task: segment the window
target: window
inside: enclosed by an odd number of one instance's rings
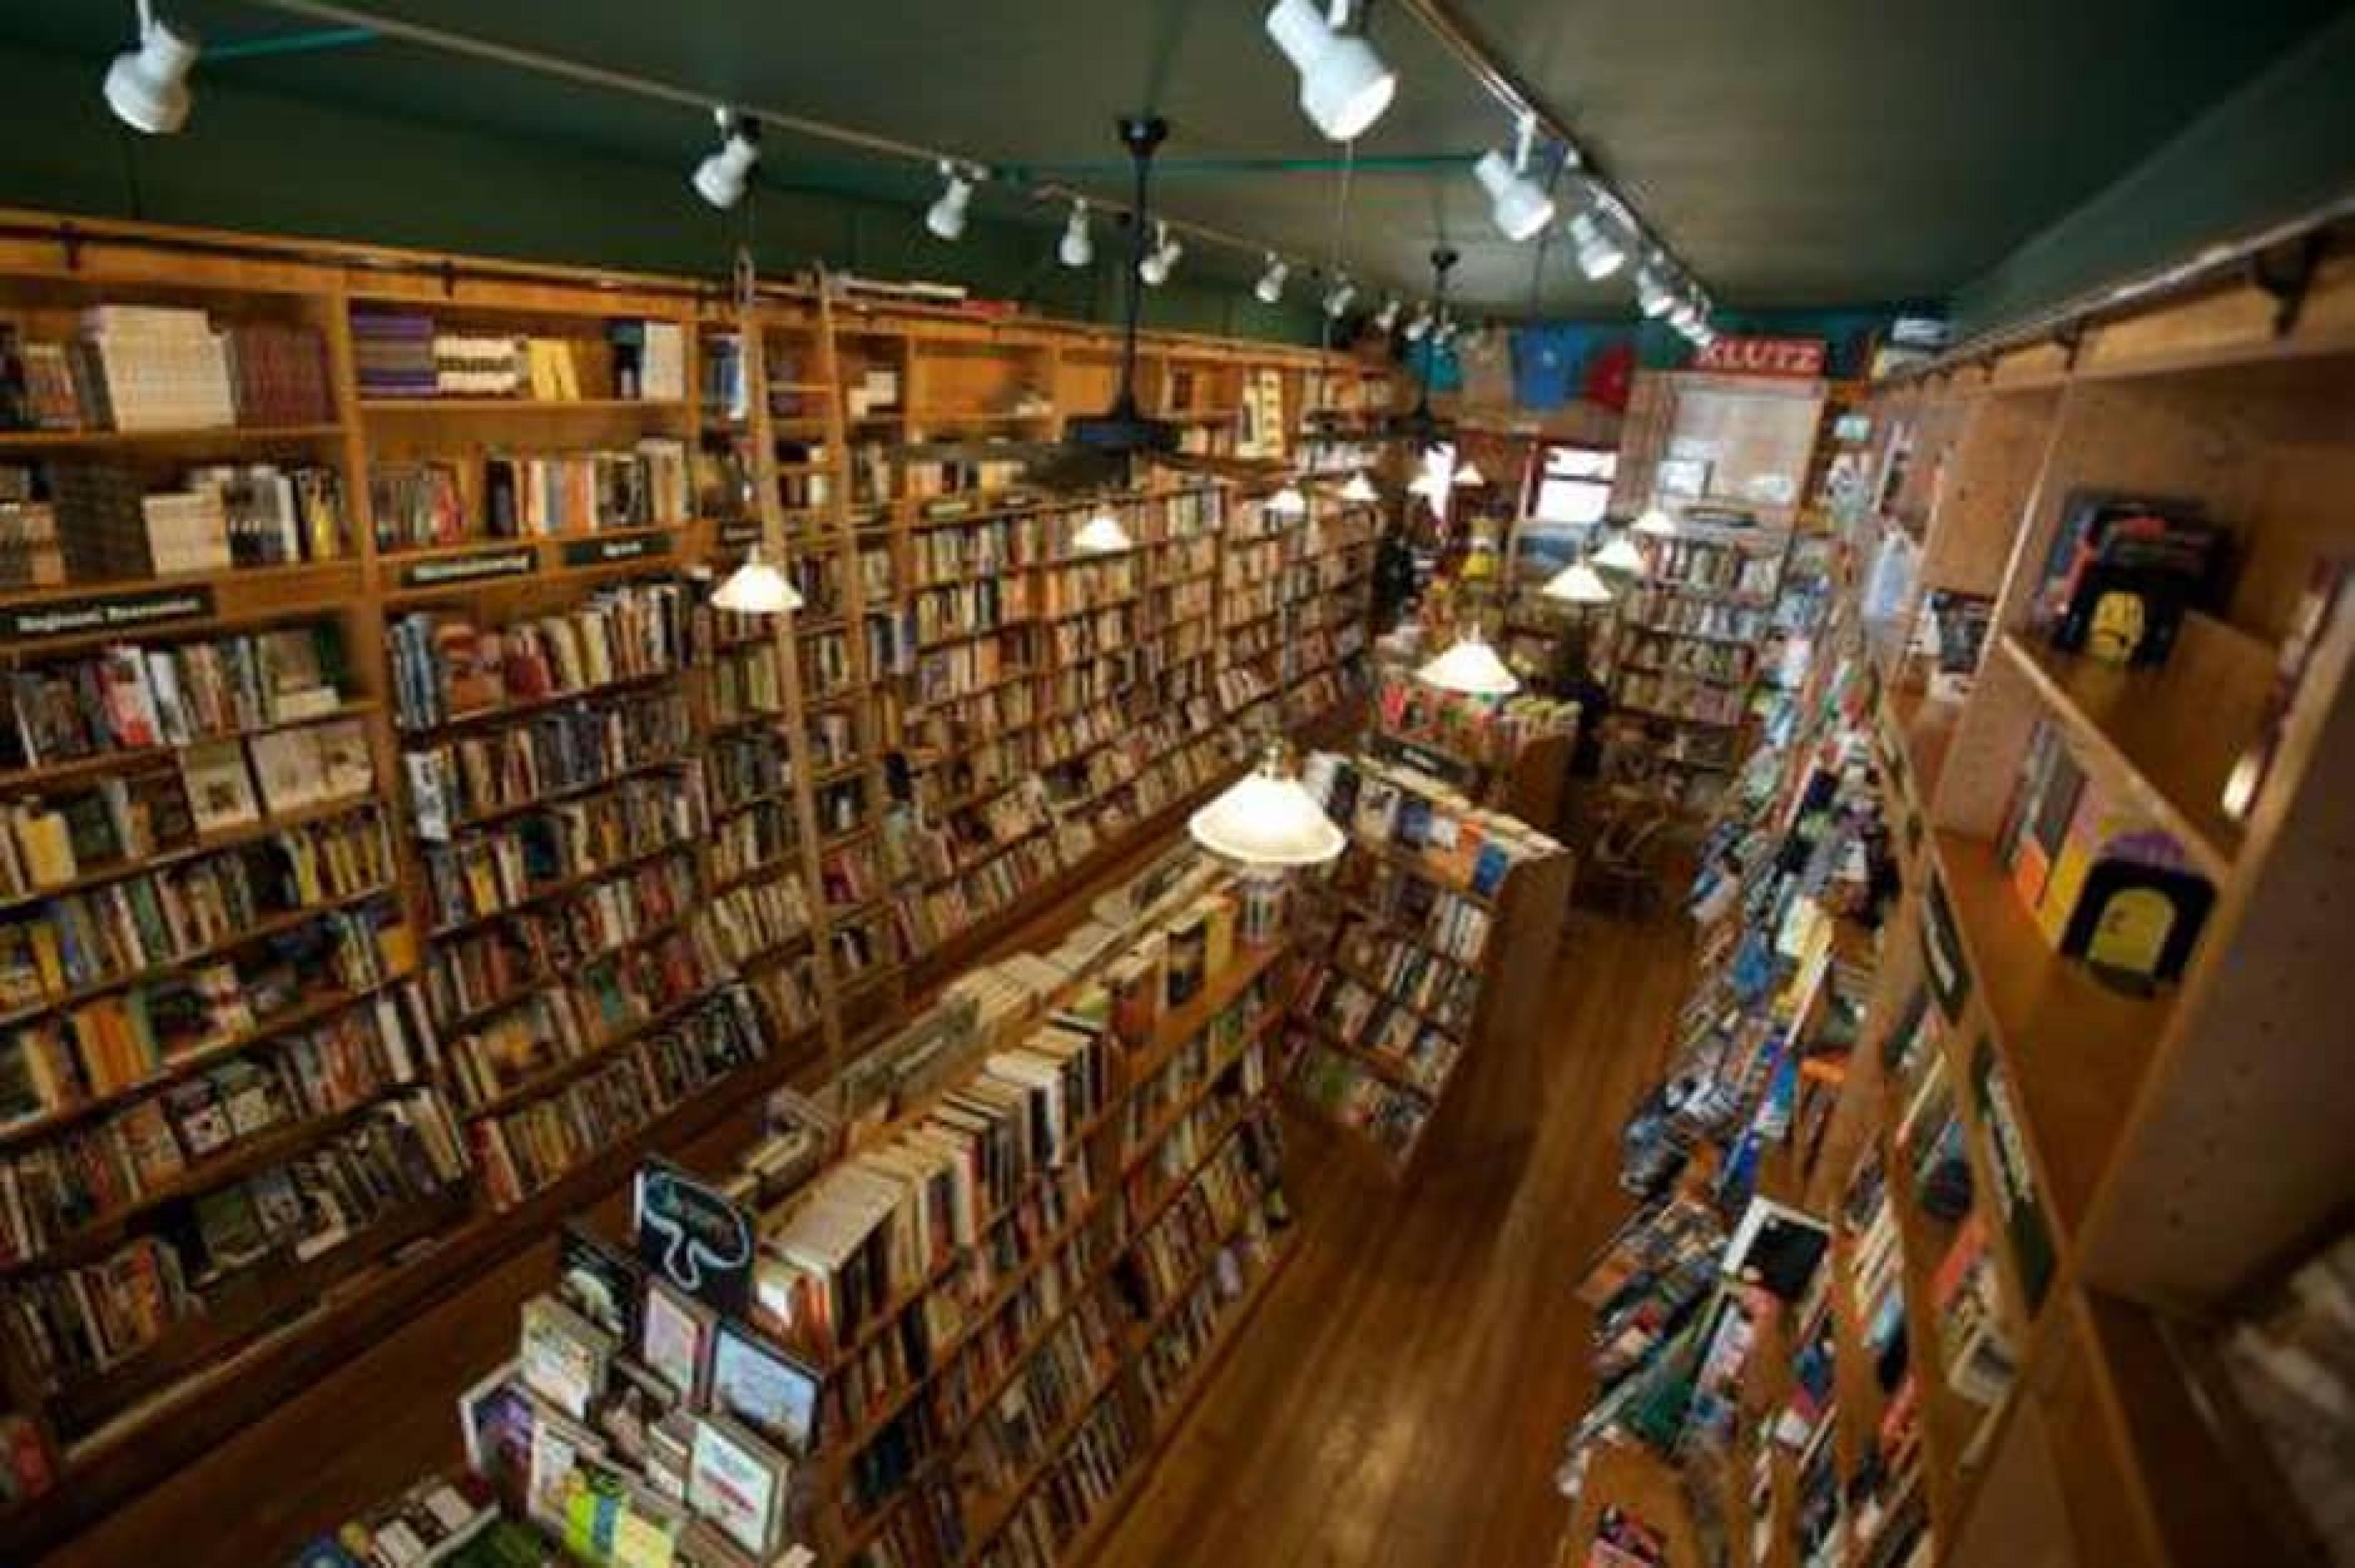
[[[1616,451],[1561,445],[1546,448],[1533,513],[1537,519],[1553,523],[1591,525],[1603,519],[1616,472]]]

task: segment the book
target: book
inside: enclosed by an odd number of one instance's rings
[[[617,1345],[613,1337],[553,1296],[538,1296],[524,1303],[517,1368],[521,1383],[570,1419],[585,1423],[602,1394]]]
[[[634,1346],[639,1343],[638,1318],[645,1281],[645,1271],[634,1256],[601,1237],[579,1221],[570,1221],[559,1230],[557,1298],[608,1336],[615,1346]]]
[[[741,1424],[726,1416],[708,1416],[696,1419],[687,1491],[687,1506],[757,1562],[766,1563],[781,1545],[784,1523],[784,1504],[791,1476],[791,1460],[763,1443]]]
[[[200,833],[214,834],[252,824],[261,817],[243,744],[234,740],[198,742],[188,747],[180,757],[182,778],[193,819]]]

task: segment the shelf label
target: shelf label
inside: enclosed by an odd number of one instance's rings
[[[659,1158],[647,1160],[636,1172],[633,1189],[633,1226],[637,1256],[649,1270],[681,1291],[725,1313],[741,1316],[751,1303],[755,1228],[750,1213],[716,1189],[677,1167]]]
[[[721,523],[718,532],[719,544],[725,549],[743,549],[760,541],[763,526],[757,520]]]
[[[1920,930],[1920,940],[1928,982],[1947,1021],[1958,1023],[1971,989],[1972,977],[1964,955],[1948,896],[1940,878],[1934,874],[1927,880],[1924,898],[1925,912]]]
[[[671,538],[668,532],[608,539],[592,539],[567,542],[562,548],[562,563],[568,567],[591,567],[667,556],[671,549]]]
[[[211,586],[200,584],[183,588],[139,591],[0,608],[0,642],[140,629],[209,618],[217,609]]]
[[[400,580],[400,587],[415,589],[530,575],[538,570],[538,552],[528,545],[473,554],[416,562],[402,568]]]

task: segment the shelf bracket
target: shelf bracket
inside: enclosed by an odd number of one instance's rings
[[[2063,371],[2074,371],[2087,328],[2086,321],[2079,316],[2054,329],[2052,342],[2061,348],[2064,357]]]
[[[454,299],[458,282],[458,272],[454,261],[445,257],[440,263],[439,274],[445,298]]]
[[[2253,253],[2247,261],[2248,282],[2275,300],[2274,337],[2283,338],[2295,329],[2327,245],[2327,234],[2318,229],[2285,246]]]
[[[67,220],[59,224],[58,236],[67,271],[78,272],[80,269],[87,238],[72,221]]]

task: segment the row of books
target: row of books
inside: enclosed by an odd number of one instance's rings
[[[1428,1097],[1388,1081],[1369,1066],[1319,1041],[1304,1038],[1299,1043],[1293,1082],[1303,1100],[1328,1120],[1359,1132],[1394,1164],[1402,1165],[1412,1157],[1435,1106]]]
[[[1303,782],[1337,823],[1363,841],[1401,853],[1442,888],[1467,891],[1480,900],[1495,900],[1516,864],[1561,854],[1561,846],[1548,836],[1510,816],[1475,806],[1460,794],[1430,776],[1361,755],[1350,757],[1322,752],[1313,753],[1303,766]]]
[[[628,318],[610,321],[602,340],[479,330],[443,330],[429,314],[378,309],[354,309],[350,320],[360,393],[368,398],[462,397],[564,401],[608,399],[674,402],[686,397],[685,329],[675,322]]]
[[[686,1098],[765,1058],[771,1043],[749,989],[732,985],[718,989],[692,1008],[598,1061],[592,1069],[517,1107],[473,1117],[465,1123],[466,1137],[486,1195],[493,1203],[506,1207],[547,1187],[575,1168],[628,1138]]]
[[[691,514],[684,443],[674,439],[647,437],[630,449],[510,455],[495,453],[463,464],[453,460],[378,463],[368,473],[372,517],[378,548],[387,551],[621,528],[679,525]]]
[[[0,1261],[20,1264],[39,1258],[48,1249],[159,1198],[189,1194],[208,1167],[277,1132],[366,1105],[390,1090],[425,1082],[432,1061],[432,1039],[412,987],[389,988],[326,1024],[208,1068],[93,1122],[0,1161]]]
[[[431,730],[464,718],[680,669],[687,657],[686,590],[677,583],[655,581],[602,587],[570,611],[521,620],[497,629],[484,629],[464,615],[421,612],[403,616],[387,627],[398,723],[405,731]]]
[[[616,698],[536,712],[487,733],[460,734],[432,746],[410,748],[402,755],[411,831],[427,843],[444,843],[467,824],[556,796],[601,788],[634,774],[671,768],[694,769],[695,737],[692,717],[685,695],[676,690],[623,693]],[[741,737],[719,737],[711,746],[714,767],[741,768],[748,750],[765,757],[773,749],[741,744]],[[678,787],[692,791],[695,781],[682,777]]]
[[[0,429],[163,431],[243,426],[275,427],[325,423],[334,418],[323,336],[308,325],[235,319],[218,325],[203,309],[108,303],[84,309],[77,336],[66,343],[34,338],[14,324],[0,325]]]
[[[1625,624],[1633,630],[1678,637],[1708,639],[1754,646],[1769,633],[1771,623],[1768,609],[1721,603],[1645,587],[1631,590],[1623,603],[1622,613]]]
[[[739,883],[705,905],[697,916],[706,939],[733,965],[741,968],[762,960],[811,930],[811,907],[799,875],[785,872]]]
[[[756,802],[722,817],[710,836],[710,873],[717,884],[730,884],[797,861],[800,843],[799,826],[790,803],[781,798]]]
[[[12,722],[0,736],[0,768],[27,768],[237,735],[269,726],[334,717],[345,702],[341,688],[347,671],[340,633],[332,620],[304,626],[154,645],[118,643],[89,654],[19,666],[7,675]]]
[[[644,860],[679,841],[699,837],[709,824],[693,771],[682,776],[634,775],[594,794],[556,802],[506,817],[494,827],[470,832],[446,845],[428,844],[421,857],[433,924],[440,932],[519,907],[555,888]]]
[[[1623,664],[1619,673],[1618,703],[1625,710],[1644,716],[1672,719],[1722,727],[1737,727],[1743,721],[1749,704],[1745,690],[1700,677],[1681,675],[1660,675]]]
[[[433,1093],[419,1089],[379,1103],[366,1120],[322,1140],[285,1162],[196,1198],[184,1226],[136,1238],[101,1262],[39,1274],[14,1284],[0,1308],[23,1362],[53,1385],[113,1368],[178,1328],[206,1319],[209,1291],[272,1264],[298,1265],[325,1256],[464,1181],[465,1167],[459,1145]]]
[[[1764,549],[1692,538],[1673,538],[1657,541],[1647,550],[1646,577],[1648,582],[1751,600],[1771,599],[1781,577],[1783,559],[1779,535],[1771,549]]]
[[[349,549],[338,473],[326,466],[267,463],[209,464],[188,469],[173,488],[154,488],[141,470],[117,464],[60,462],[44,466],[0,465],[0,531],[8,586],[27,587],[134,581],[172,574],[208,573],[341,558]]]

